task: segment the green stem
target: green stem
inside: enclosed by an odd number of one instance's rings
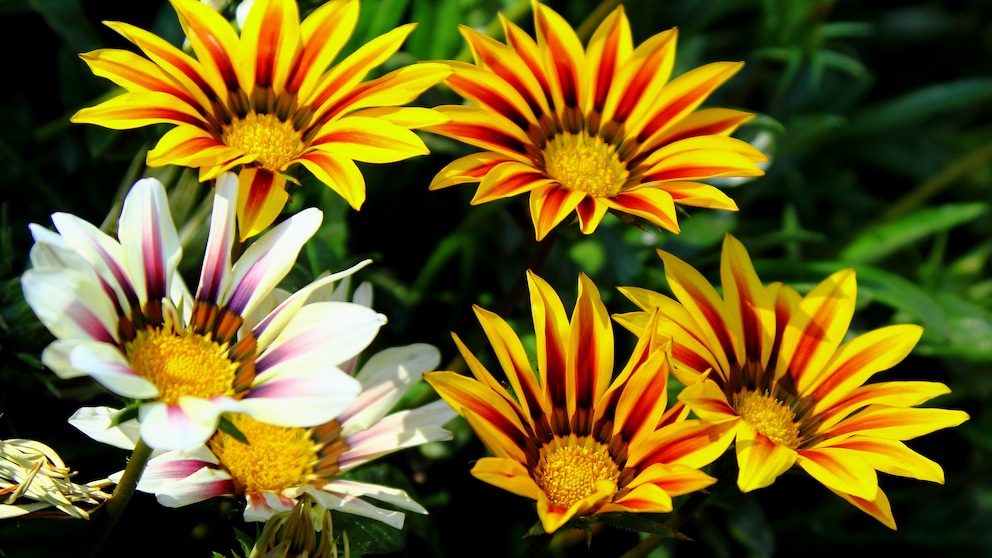
[[[106,539],[129,502],[152,454],[152,448],[139,439],[131,455],[121,478],[105,506],[106,514],[103,529],[94,547],[92,556],[96,556]]]
[[[924,182],[895,202],[881,215],[881,221],[886,222],[891,221],[925,204],[928,200],[948,187],[961,177],[986,164],[992,156],[992,144],[987,144],[957,159],[945,167],[937,174]]]
[[[671,515],[665,522],[664,526],[676,531],[692,517],[695,513],[701,509],[713,491],[700,491],[692,494],[685,504],[675,511]],[[621,558],[641,558],[645,557],[671,537],[654,534],[646,538],[622,555]]]

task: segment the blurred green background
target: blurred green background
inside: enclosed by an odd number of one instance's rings
[[[750,110],[760,115],[738,133],[771,156],[766,176],[743,183],[720,183],[739,205],[740,213],[692,210],[682,216],[683,235],[633,227],[611,216],[589,237],[565,220],[553,242],[535,243],[524,196],[471,208],[472,184],[429,193],[427,183],[444,164],[471,149],[442,138],[426,137],[432,155],[391,165],[363,166],[369,196],[361,212],[353,212],[330,191],[306,176],[289,210],[315,205],[325,210],[324,224],[287,281],[291,287],[370,256],[376,263],[359,275],[376,286],[375,307],[390,318],[372,349],[415,342],[435,343],[448,363],[456,357],[450,331],[483,348],[471,304],[499,312],[524,334],[533,329],[519,290],[528,266],[552,284],[571,308],[580,270],[594,278],[611,313],[634,309],[613,287],[633,284],[667,293],[657,247],[675,253],[717,282],[720,242],[727,231],[744,241],[764,282],[787,281],[802,292],[838,269],[857,266],[859,303],[851,334],[895,323],[919,323],[927,330],[912,356],[881,378],[942,380],[954,391],[931,404],[969,411],[970,422],[908,443],[945,467],[945,486],[880,475],[900,530],[892,532],[802,475],[787,475],[766,490],[711,501],[683,530],[693,541],[670,541],[650,556],[748,557],[916,552],[926,556],[992,556],[992,130],[992,1],[634,0],[625,3],[636,43],[673,26],[680,28],[676,73],[717,60],[744,60],[745,68],[706,103]],[[183,38],[173,10],[165,1],[0,0],[7,73],[0,109],[0,436],[34,438],[53,446],[85,482],[122,469],[127,454],[89,441],[64,422],[79,405],[115,404],[114,399],[85,378],[62,382],[40,365],[39,352],[52,339],[23,302],[19,284],[31,243],[27,222],[50,226],[49,214],[65,210],[100,224],[121,188],[150,173],[185,190],[173,199],[177,221],[191,223],[183,269],[194,282],[203,248],[195,215],[207,194],[178,169],[144,169],[143,156],[167,126],[119,132],[68,123],[69,115],[112,91],[110,82],[93,76],[76,54],[98,48],[131,46],[98,22],[118,19],[153,31],[180,45]],[[409,489],[431,512],[427,518],[408,516],[408,530],[372,536],[381,543],[368,550],[396,556],[512,556],[534,551],[523,535],[536,519],[531,503],[477,481],[467,471],[484,450],[460,421],[455,441],[402,452],[360,474]],[[495,23],[498,10],[532,30],[529,4],[497,0],[365,0],[352,47],[405,21],[420,22],[403,51],[382,68],[466,55],[456,24],[468,24],[503,39]],[[251,536],[257,527],[241,523],[229,502],[210,502],[180,510],[164,509],[139,492],[105,548],[103,556],[241,553],[232,525]],[[96,535],[87,522],[49,519],[0,523],[0,556],[79,556]],[[547,550],[547,556],[618,556],[638,542],[639,534],[607,527],[591,540],[558,537]],[[590,0],[546,2],[578,27],[598,6]],[[441,86],[418,100],[424,107],[460,101]],[[617,362],[623,362],[633,342],[628,333],[617,327]],[[431,397],[421,389],[404,404]],[[302,0],[304,15],[318,2]]]

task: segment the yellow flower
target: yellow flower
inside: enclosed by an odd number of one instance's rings
[[[465,418],[493,456],[478,460],[471,473],[481,480],[537,502],[537,511],[545,532],[554,532],[572,519],[610,512],[671,512],[672,497],[699,490],[716,481],[699,469],[723,453],[730,443],[730,424],[685,420],[688,410],[680,403],[667,410],[668,344],[656,335],[642,335],[623,371],[611,382],[614,366],[614,339],[609,317],[592,280],[580,274],[578,300],[570,322],[559,298],[547,283],[528,271],[533,318],[537,337],[536,374],[519,338],[501,317],[478,307],[474,308],[508,381],[510,390],[489,372],[455,334],[454,338],[475,379],[452,372],[427,373],[424,377],[450,406]]]
[[[644,329],[655,312],[661,312],[657,332],[673,339],[674,374],[687,385],[678,398],[703,419],[734,421],[739,488],[745,492],[771,485],[779,475],[797,465],[838,495],[895,530],[895,523],[887,498],[878,485],[877,472],[943,483],[941,466],[908,448],[902,441],[962,423],[969,418],[963,411],[915,407],[950,390],[943,383],[920,381],[865,382],[874,374],[892,367],[908,355],[922,334],[921,326],[893,324],[844,341],[855,308],[856,286],[854,269],[839,270],[803,296],[784,284],[762,285],[741,242],[727,234],[721,262],[722,298],[700,273],[675,256],[658,251],[665,263],[666,277],[677,300],[640,288],[619,289],[644,311],[617,316],[617,321],[636,333]]]
[[[222,16],[198,0],[170,0],[177,12],[195,59],[150,32],[118,21],[106,23],[142,50],[147,58],[126,50],[102,49],[81,55],[95,74],[109,79],[128,91],[96,106],[78,111],[70,120],[118,129],[129,129],[162,123],[175,125],[147,155],[148,166],[176,165],[199,168],[201,182],[213,179],[225,171],[240,168],[239,225],[242,239],[253,236],[273,222],[288,201],[285,172],[299,163],[359,210],[365,198],[365,181],[355,162],[389,163],[428,153],[428,149],[412,129],[444,121],[437,113],[425,108],[401,107],[441,80],[450,70],[442,64],[415,64],[363,83],[365,76],[397,51],[415,24],[406,24],[378,37],[326,71],[354,31],[358,16],[359,0],[333,0],[316,9],[301,24],[295,0],[256,0],[246,18],[240,37]]]
[[[445,80],[449,87],[476,106],[437,106],[451,122],[424,128],[486,150],[454,160],[437,174],[430,186],[431,190],[469,182],[480,182],[471,204],[479,204],[530,192],[530,209],[538,241],[575,210],[583,233],[593,232],[609,209],[639,217],[670,231],[679,233],[675,204],[736,211],[737,205],[718,189],[697,181],[717,177],[763,175],[755,163],[768,160],[755,147],[728,136],[754,115],[736,110],[716,108],[696,110],[709,94],[738,71],[743,63],[720,62],[704,65],[670,81],[675,55],[676,29],[661,32],[634,49],[629,23],[621,6],[601,23],[585,50],[567,21],[550,9],[534,1],[536,41],[511,22],[502,18],[507,41],[505,45],[462,25],[461,31],[474,53],[475,64],[449,62],[454,72]]]

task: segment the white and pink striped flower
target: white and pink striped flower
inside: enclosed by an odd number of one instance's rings
[[[43,352],[42,361],[62,379],[88,375],[115,394],[139,401],[140,436],[152,449],[177,450],[200,446],[216,432],[222,413],[238,413],[272,425],[308,427],[324,423],[340,414],[360,392],[360,383],[333,364],[351,359],[369,345],[386,319],[364,305],[337,301],[308,301],[314,291],[349,275],[367,264],[368,260],[345,271],[323,277],[291,295],[266,314],[258,311],[292,267],[300,250],[320,226],[323,214],[313,207],[292,216],[252,243],[235,263],[232,259],[238,179],[228,172],[218,180],[206,249],[195,298],[190,294],[177,271],[182,251],[163,185],[153,178],[137,181],[124,201],[116,240],[76,216],[60,212],[51,216],[57,233],[33,223],[32,268],[21,277],[25,299],[56,339]]]
[[[243,443],[220,430],[203,446],[158,454],[149,463],[136,489],[154,494],[164,506],[178,507],[224,495],[246,498],[244,517],[246,521],[264,521],[279,512],[290,510],[302,494],[309,494],[323,507],[374,519],[401,529],[405,518],[404,512],[384,509],[362,499],[367,496],[405,510],[426,514],[426,510],[400,489],[345,479],[339,475],[386,454],[425,443],[450,439],[452,435],[442,426],[456,416],[453,410],[441,399],[417,408],[387,414],[408,390],[439,363],[438,350],[431,345],[417,344],[386,349],[372,356],[355,375],[364,388],[359,396],[335,419],[310,429],[270,426],[239,414],[230,418],[250,443]],[[129,423],[108,430],[113,409],[83,408],[69,422],[97,440],[128,449],[136,438]],[[109,478],[118,482],[119,472]]]

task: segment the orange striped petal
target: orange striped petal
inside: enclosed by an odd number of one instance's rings
[[[574,517],[584,515],[590,510],[599,508],[604,502],[609,500],[616,492],[616,483],[605,480],[598,480],[593,491],[589,496],[575,502],[568,509],[551,503],[543,490],[539,495],[537,503],[537,511],[545,533],[553,533]]]
[[[312,12],[300,25],[300,33],[302,37],[303,49],[287,83],[287,90],[298,94],[302,105],[311,105],[311,97],[318,82],[323,76],[323,72],[335,60],[350,37],[357,23],[359,12],[359,2],[351,0],[333,0],[323,4]]]
[[[654,350],[647,361],[636,367],[625,384],[617,402],[614,418],[614,430],[613,437],[628,442],[643,432],[652,432],[661,421],[667,406],[668,355],[662,350]]]
[[[493,166],[484,176],[471,202],[472,206],[500,199],[504,199],[528,192],[535,188],[555,183],[552,179],[548,178],[532,166],[515,161],[508,161]]]
[[[273,223],[288,201],[288,194],[286,190],[286,179],[283,175],[254,167],[242,168],[239,174],[238,203],[238,223],[241,241],[256,235]]]
[[[390,163],[430,153],[422,139],[413,132],[383,119],[359,116],[348,117],[330,122],[323,127],[312,141],[311,145],[353,160],[370,163]]]
[[[453,339],[459,351],[476,380],[488,387],[510,405],[515,411],[517,415],[523,419],[523,412],[517,412],[519,405],[514,397],[505,387],[502,383],[498,381],[472,353],[457,335],[452,333]]]
[[[572,432],[579,436],[590,434],[593,419],[594,405],[609,385],[613,371],[613,361],[614,339],[611,321],[596,286],[584,273],[580,273],[577,299],[571,319],[566,356],[566,382],[567,408],[572,420]]]
[[[435,107],[436,110],[449,119],[449,123],[425,128],[428,131],[456,139],[465,143],[485,150],[492,151],[523,162],[529,162],[526,153],[530,141],[520,128],[501,116],[477,107],[452,105]]]
[[[574,210],[586,195],[584,192],[568,189],[555,184],[540,186],[530,191],[530,211],[535,228],[536,238],[539,242],[557,225]]]
[[[942,484],[944,483],[944,474],[940,465],[910,449],[901,441],[864,436],[854,436],[842,440],[829,442],[829,447],[843,448],[856,452],[874,468],[884,473]]]
[[[632,39],[629,22],[622,5],[610,13],[600,24],[589,41],[586,51],[587,61],[592,71],[591,112],[602,112],[611,90],[617,86],[617,77],[633,51]]]
[[[719,189],[707,184],[692,182],[667,182],[660,186],[672,197],[675,204],[685,206],[698,207],[731,211],[738,211],[737,203]]]
[[[742,492],[748,492],[771,485],[782,474],[795,464],[797,457],[797,452],[791,448],[775,443],[759,432],[751,425],[745,421],[739,420],[736,438],[736,451],[739,470],[737,485]]]
[[[521,463],[513,459],[490,457],[483,457],[477,461],[471,470],[471,474],[478,479],[492,485],[517,495],[534,500],[538,500],[541,490],[528,471]]]
[[[500,12],[499,17],[505,32],[507,44],[537,81],[549,107],[553,103],[552,92],[552,87],[550,83],[549,72],[546,68],[542,52],[535,40],[522,29],[507,18]]]
[[[892,514],[890,504],[887,497],[881,489],[878,490],[874,498],[870,500],[862,499],[842,492],[834,491],[833,492],[862,511],[870,515],[892,530],[896,530],[896,524]]]
[[[872,499],[878,490],[878,481],[876,471],[861,453],[840,447],[828,447],[812,449],[800,450],[795,462],[815,479],[832,490],[846,493],[852,496],[864,499]]]
[[[353,116],[357,116],[381,119],[388,122],[406,129],[415,129],[443,124],[448,121],[446,117],[431,109],[420,107],[375,106],[361,109],[349,114]]]
[[[430,191],[470,182],[479,182],[496,166],[509,160],[506,156],[490,152],[482,152],[464,156],[449,163],[436,174],[429,186]]]
[[[653,148],[641,164],[651,168],[650,173],[655,173],[654,168],[664,168],[659,165],[667,159],[676,155],[694,152],[727,152],[743,156],[747,163],[740,163],[744,169],[754,173],[757,168],[754,163],[768,160],[766,156],[750,144],[739,139],[720,135],[713,135],[709,136],[691,136]],[[713,167],[720,167],[715,163]],[[642,146],[642,152],[646,146]]]
[[[631,115],[627,125],[631,135],[636,134],[637,140],[643,144],[653,144],[653,136],[662,133],[692,112],[718,87],[739,71],[744,63],[716,62],[688,71],[670,82],[662,89],[649,108]]]
[[[597,198],[589,196],[583,199],[576,208],[576,212],[579,220],[580,230],[585,234],[592,234],[605,216],[609,207],[607,204],[603,203]]]
[[[829,437],[837,437],[850,434],[863,434],[886,439],[899,440],[907,440],[942,429],[957,426],[970,418],[964,411],[929,408],[912,408],[892,407],[881,405],[873,405],[863,409],[840,423],[829,432]]]
[[[619,410],[620,398],[626,394],[631,395],[632,389],[627,387],[634,375],[644,375],[650,378],[657,376],[667,384],[668,351],[671,345],[670,340],[661,338],[653,333],[657,323],[657,311],[649,314],[641,313],[649,318],[647,322],[638,334],[637,342],[624,367],[614,379],[595,405],[594,425],[599,425],[603,417],[612,422],[613,436],[623,436],[623,442],[629,442],[643,425],[652,428],[659,422],[653,419],[639,420],[635,423],[625,419],[621,420],[616,415],[630,412]],[[661,401],[654,401],[662,404],[661,412],[667,402],[667,392]],[[626,436],[622,435],[623,428],[628,428]],[[634,406],[643,402],[631,401]],[[657,352],[661,355],[654,358]]]
[[[248,155],[237,149],[232,148],[220,142],[209,132],[193,126],[177,126],[165,133],[152,150],[147,153],[146,163],[152,167],[170,164],[195,168],[211,168],[213,172],[208,173],[206,179],[210,179],[238,165],[250,163],[256,156]]]
[[[655,463],[640,472],[626,487],[635,488],[647,485],[657,486],[670,496],[679,496],[700,490],[715,483],[718,480],[695,468],[680,464],[673,464]]]
[[[170,0],[176,10],[186,36],[202,68],[202,74],[216,92],[224,94],[242,89],[250,92],[253,83],[250,71],[244,76],[239,75],[239,71],[252,69],[249,65],[239,65],[240,40],[234,29],[228,21],[210,6],[196,0]],[[250,17],[259,10],[253,9]]]
[[[678,400],[684,403],[700,418],[708,420],[720,420],[738,416],[728,401],[726,394],[712,379],[707,379],[685,387],[678,395]]]
[[[815,413],[819,416],[821,421],[817,426],[816,432],[829,432],[832,427],[859,409],[869,405],[878,404],[895,407],[913,407],[936,397],[951,392],[947,386],[938,382],[912,381],[899,381],[868,384],[857,389],[846,398],[842,400],[832,407]]]
[[[644,173],[643,180],[645,184],[657,182],[696,180],[727,176],[758,176],[765,174],[745,155],[714,146],[715,147],[685,151],[666,156],[655,163]],[[680,140],[684,142],[709,139],[708,137]],[[660,149],[655,154],[662,153]]]
[[[642,218],[659,227],[677,234],[680,232],[673,198],[670,194],[662,189],[649,187],[645,187],[634,190],[622,191],[610,198],[600,198],[600,201],[612,209]]]
[[[271,91],[277,95],[285,89],[288,78],[302,49],[300,33],[299,13],[295,2],[280,0],[256,0],[245,21],[241,34],[241,51],[243,59],[246,63],[241,67],[243,83],[249,88]]]
[[[449,61],[448,65],[454,70],[445,81],[449,87],[463,97],[479,106],[484,107],[501,115],[523,130],[537,124],[537,118],[525,98],[510,84],[487,68],[461,62]]]
[[[922,335],[923,328],[916,325],[905,324],[885,327],[865,333],[842,345],[835,351],[829,363],[818,377],[812,378],[804,385],[800,385],[800,394],[816,393],[817,401],[812,412],[817,413],[832,406],[864,383],[876,373],[890,368],[908,356]]]
[[[536,418],[539,422],[544,414],[543,394],[538,383],[523,345],[510,326],[499,315],[475,306],[475,313],[512,388],[516,398],[530,423],[534,426]]]
[[[563,306],[558,296],[547,282],[528,269],[527,276],[533,320],[535,328],[536,348],[540,381],[544,388],[552,414],[550,418],[553,431],[557,434],[569,435],[568,404],[566,372],[567,349],[566,342],[568,337],[569,323]]]
[[[445,64],[433,63],[418,63],[402,67],[370,81],[363,83],[341,98],[335,109],[336,113],[349,113],[366,107],[397,106],[412,102],[426,90],[441,82],[450,72],[450,68]],[[442,124],[445,119],[430,124]]]
[[[213,107],[215,103],[220,103],[227,99],[227,89],[222,79],[218,76],[207,73],[200,62],[181,51],[164,39],[154,34],[134,26],[120,22],[105,22],[106,25],[140,48],[145,55],[168,75],[179,83],[182,88],[194,96],[200,106]]]
[[[206,129],[207,125],[202,116],[192,107],[167,93],[152,91],[140,91],[121,94],[95,106],[82,109],[75,113],[70,120],[75,123],[90,123],[117,130],[131,129],[155,124],[166,123],[185,125]]]
[[[555,107],[561,116],[568,131],[576,131],[581,129],[581,115],[588,106],[588,88],[589,78],[583,47],[571,26],[558,14],[544,5],[534,2],[534,17],[538,46],[541,51],[548,75]]]
[[[671,126],[664,132],[652,138],[652,145],[665,145],[688,137],[717,135],[724,136],[730,135],[741,125],[754,118],[754,114],[737,110],[724,108],[708,108],[694,111]],[[646,145],[645,150],[651,147]]]
[[[158,91],[172,95],[182,102],[194,107],[199,105],[198,101],[193,97],[158,66],[148,59],[130,51],[117,49],[101,49],[82,54],[79,57],[84,60],[94,75],[108,79],[128,91]]]
[[[600,508],[596,513],[614,513],[618,512],[637,513],[667,513],[672,511],[672,497],[664,490],[653,484],[644,484],[632,489],[623,496]]]
[[[315,149],[298,156],[297,160],[319,180],[345,199],[354,210],[359,210],[364,202],[366,197],[364,177],[355,163],[349,158],[320,149]]]
[[[628,460],[627,467],[649,466],[654,463],[679,464],[698,469],[711,463],[723,454],[734,440],[738,427],[743,422],[735,418],[730,420],[714,421],[686,420],[668,425],[656,431],[640,437],[631,442],[628,452]]]
[[[654,35],[639,45],[622,68],[610,90],[603,111],[603,121],[611,120],[619,123],[627,123],[627,134],[635,135],[641,130],[630,127],[631,123],[626,122],[633,116],[634,122],[640,121],[666,85],[674,66],[677,37],[677,29],[672,29]]]
[[[727,327],[727,313],[724,302],[710,283],[694,268],[675,256],[659,250],[658,252],[665,265],[665,273],[673,293],[695,319],[703,343],[710,348],[719,363],[719,370],[730,371],[730,363],[735,354],[735,346],[731,331]]]
[[[309,102],[314,108],[314,120],[318,122],[331,119],[337,114],[339,100],[350,93],[366,76],[371,70],[381,65],[398,50],[409,34],[417,26],[414,22],[396,28],[364,44],[325,74],[318,84]]]
[[[526,102],[530,109],[535,115],[550,113],[546,82],[543,72],[536,74],[532,66],[528,65],[516,50],[485,35],[467,26],[460,25],[459,29],[471,49],[476,64],[487,68],[500,77],[515,90]],[[500,14],[501,19],[505,25],[508,21]],[[534,54],[536,57],[536,45],[534,45]]]
[[[498,457],[505,457],[520,462],[526,462],[526,457],[523,450],[526,438],[525,430],[512,406],[487,386],[474,379],[465,377],[453,372],[442,371],[424,374],[424,378],[453,409],[467,420],[481,441]]]
[[[776,365],[776,374],[790,373],[800,393],[804,393],[805,389],[825,367],[844,338],[853,315],[856,296],[855,274],[853,269],[846,269],[833,274],[818,285],[802,299],[785,328]]]
[[[775,316],[772,310],[772,303],[754,269],[749,255],[741,242],[728,233],[723,244],[720,271],[730,334],[735,343],[737,362],[746,362],[760,364],[763,371],[767,366],[775,334]]]

